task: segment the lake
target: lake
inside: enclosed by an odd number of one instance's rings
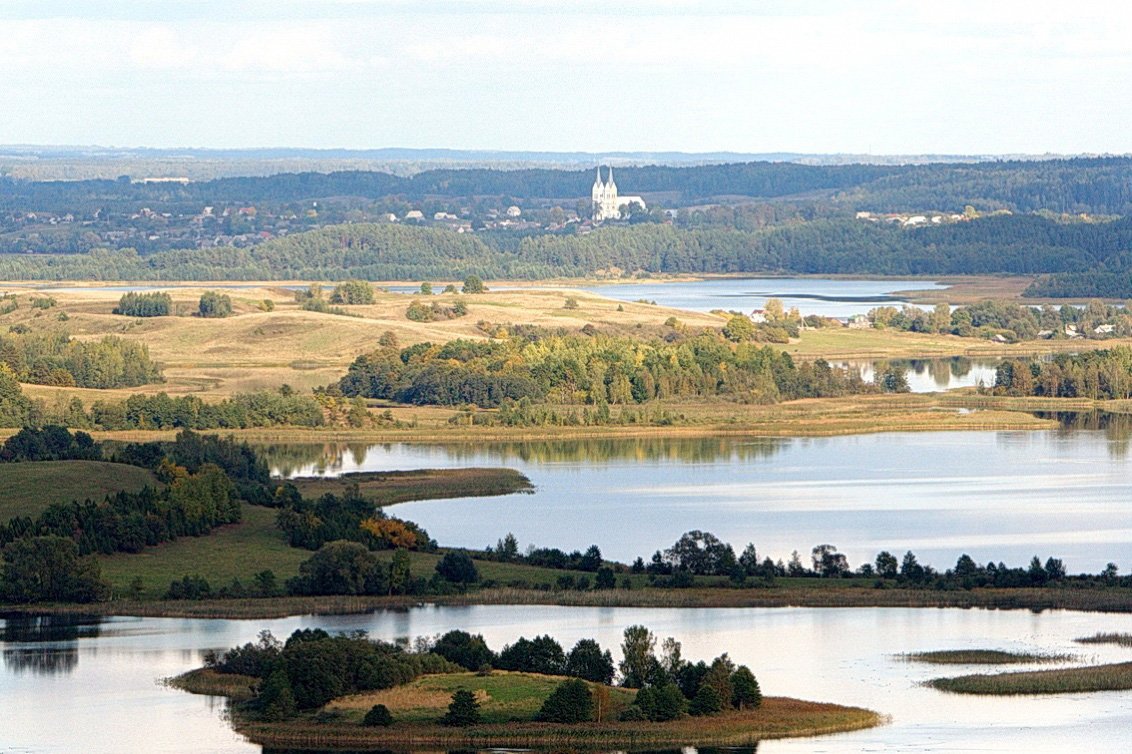
[[[523,549],[531,544],[575,549],[597,544],[608,558],[627,562],[671,545],[684,532],[695,529],[712,532],[739,550],[752,541],[761,555],[787,561],[795,549],[805,557],[816,544],[830,543],[847,555],[853,567],[874,559],[878,551],[915,552],[921,561],[943,571],[965,552],[979,561],[1025,565],[1033,555],[1061,557],[1071,572],[1100,572],[1110,560],[1128,569],[1132,564],[1132,457],[1128,453],[1128,423],[1120,422],[1104,428],[1053,431],[919,432],[811,438],[652,439],[428,445],[314,446],[305,460],[292,448],[275,462],[276,471],[296,475],[457,466],[509,466],[524,472],[537,487],[536,494],[404,503],[391,510],[424,526],[435,539],[449,545],[483,548],[513,531]]]
[[[866,360],[832,361],[834,365],[854,368],[865,381],[873,382],[878,372],[890,367],[904,371],[911,392],[916,393],[938,392],[981,385],[994,387],[997,367],[1002,359],[987,358],[951,357],[926,359],[893,359],[881,362]]]
[[[663,306],[699,311],[734,310],[748,313],[752,310],[764,308],[767,298],[779,298],[787,310],[796,306],[802,314],[841,318],[863,313],[880,306],[902,306],[909,303],[907,299],[894,294],[900,291],[917,290],[945,290],[949,285],[923,279],[851,279],[802,278],[724,278],[699,281],[591,285],[586,290],[610,298],[627,301],[648,300]]]
[[[614,284],[590,286],[584,289],[613,299],[626,301],[649,300],[663,306],[701,311],[716,309],[748,311],[763,308],[767,298],[779,298],[786,308],[797,307],[803,315],[813,314],[842,318],[865,313],[878,306],[901,306],[910,302],[894,293],[909,290],[945,290],[948,285],[928,280],[906,279],[838,279],[785,277],[781,278],[732,278],[679,282]],[[180,286],[159,283],[114,286],[54,285],[45,286],[27,283],[10,283],[7,287],[32,289],[47,293],[80,293],[93,290],[121,293],[174,290]],[[238,290],[263,286],[228,282],[206,283],[188,283],[195,287]],[[413,295],[419,291],[419,285],[394,284],[384,287],[388,292]],[[492,287],[500,290],[516,289],[502,284]],[[294,285],[274,285],[273,287],[300,288]],[[443,284],[434,284],[434,290],[442,290]]]
[[[917,684],[934,676],[974,672],[970,666],[940,667],[904,662],[896,654],[937,649],[984,648],[1075,654],[1087,661],[1127,660],[1132,650],[1100,645],[1080,646],[1072,640],[1099,631],[1132,631],[1131,615],[946,609],[655,609],[476,606],[472,607],[428,607],[345,616],[310,616],[254,621],[112,618],[79,626],[54,625],[44,633],[34,621],[7,621],[0,633],[3,666],[0,670],[0,749],[25,753],[70,751],[97,754],[126,751],[239,753],[259,751],[229,730],[222,700],[188,694],[161,686],[158,680],[200,665],[203,652],[253,641],[262,628],[284,638],[296,629],[320,627],[332,632],[362,630],[385,640],[433,635],[455,628],[482,634],[495,650],[521,637],[549,633],[568,648],[580,638],[595,638],[617,656],[621,634],[627,625],[644,624],[660,637],[673,636],[682,642],[684,658],[709,661],[722,652],[753,669],[765,694],[790,696],[864,706],[891,715],[891,723],[876,729],[813,739],[765,742],[758,747],[760,754],[784,752],[1035,751],[1085,751],[1124,751],[1132,724],[1132,700],[1127,693],[1074,694],[1047,697],[985,698],[945,694]]]

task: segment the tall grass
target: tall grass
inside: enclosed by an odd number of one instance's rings
[[[1100,632],[1091,636],[1078,638],[1075,641],[1082,644],[1112,644],[1124,647],[1132,647],[1132,634],[1126,633],[1106,633]]]
[[[955,693],[985,695],[1017,695],[1075,693],[1132,689],[1132,663],[1118,663],[1075,668],[991,674],[977,674],[948,678],[939,678],[928,681],[926,685],[944,691]]]
[[[908,653],[897,656],[904,661],[934,664],[988,664],[986,665],[1062,662],[1074,660],[1074,656],[1067,654],[1052,654],[1017,652],[982,649],[965,649],[963,650],[945,650]]]

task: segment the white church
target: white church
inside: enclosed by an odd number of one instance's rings
[[[639,196],[619,196],[617,187],[613,177],[612,166],[608,166],[608,180],[603,183],[601,175],[601,167],[598,166],[592,192],[593,221],[597,222],[620,219],[622,215],[622,208],[634,203],[639,204],[642,208],[646,207],[644,200]]]

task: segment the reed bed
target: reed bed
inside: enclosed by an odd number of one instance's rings
[[[1132,647],[1132,634],[1128,633],[1108,633],[1100,632],[1091,636],[1078,638],[1074,641],[1083,644],[1112,644],[1124,647]]]
[[[1132,689],[1132,662],[1072,668],[990,674],[977,674],[946,678],[933,679],[924,684],[942,691],[964,694],[989,695],[1035,695],[1127,690]]]
[[[1066,662],[1074,660],[1075,656],[1068,654],[1056,654],[1017,652],[984,649],[965,649],[961,650],[948,650],[928,651],[902,654],[897,657],[905,661],[933,664],[984,664],[989,665]]]
[[[234,701],[245,701],[254,697],[253,688],[259,683],[259,679],[251,676],[235,674],[221,674],[209,668],[199,668],[177,676],[163,680],[165,685],[195,694],[226,697]]]

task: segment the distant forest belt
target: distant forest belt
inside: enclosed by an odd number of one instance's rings
[[[289,480],[305,498],[318,498],[325,494],[341,495],[356,484],[360,495],[380,506],[412,501],[454,497],[496,496],[522,492],[533,492],[534,488],[529,479],[518,471],[506,468],[425,469],[406,471],[348,473],[337,477],[302,477]]]

